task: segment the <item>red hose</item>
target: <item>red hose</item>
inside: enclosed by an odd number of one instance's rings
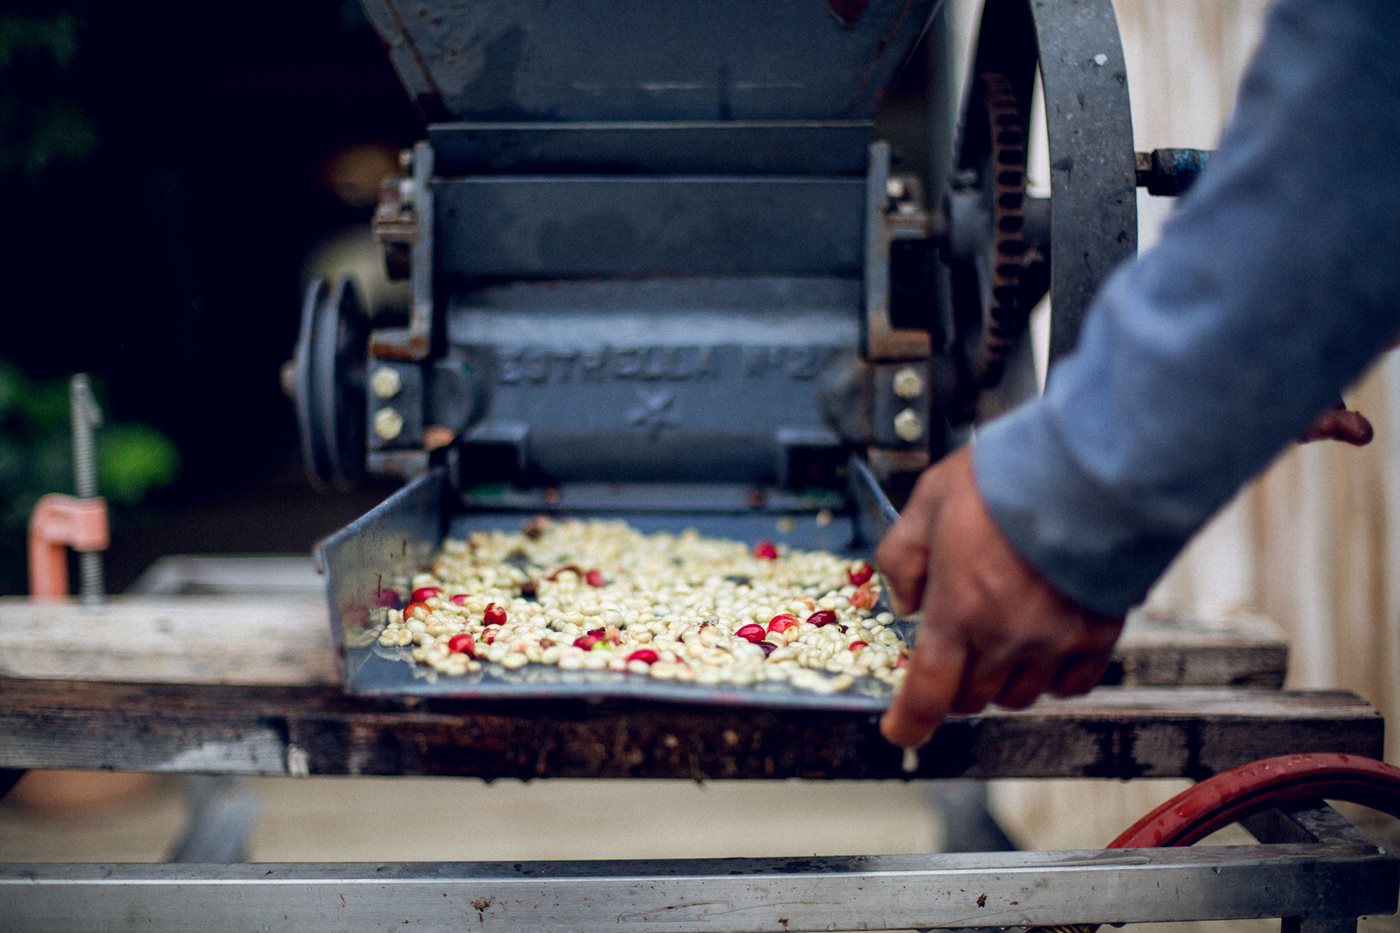
[[[1222,828],[1263,810],[1327,799],[1359,803],[1400,818],[1400,769],[1380,761],[1341,754],[1297,754],[1264,759],[1227,771],[1199,783],[1154,809],[1109,844],[1109,849],[1188,846]],[[1031,933],[1097,933],[1099,924],[1031,928]]]
[[[1218,830],[1248,816],[1275,807],[1323,799],[1342,800],[1361,804],[1400,818],[1400,769],[1380,761],[1343,754],[1296,754],[1263,759],[1219,774],[1191,787],[1147,814],[1112,842],[1108,848],[1188,846]]]

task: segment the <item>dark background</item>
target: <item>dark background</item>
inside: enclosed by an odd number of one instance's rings
[[[6,221],[0,228],[5,310],[0,353],[35,379],[60,379],[81,370],[100,377],[109,418],[153,424],[175,441],[182,457],[179,482],[151,497],[140,513],[115,512],[108,585],[119,590],[157,554],[169,552],[299,551],[377,501],[384,488],[348,496],[316,496],[303,478],[291,404],[280,392],[278,373],[296,341],[301,269],[310,249],[340,228],[369,222],[369,210],[349,208],[317,179],[326,158],[351,143],[412,144],[422,126],[357,3],[336,0],[220,5],[165,2],[130,5],[97,2],[11,8],[8,15],[39,23],[63,15],[76,24],[76,50],[65,68],[39,59],[12,63],[19,77],[1,91],[11,117],[0,140],[14,152],[51,113],[73,118],[63,132],[87,136],[87,151],[6,172],[0,187]]]
[[[422,124],[355,0],[254,1],[236,4],[79,2],[11,5],[0,15],[0,69],[0,204],[0,271],[3,275],[0,355],[36,380],[61,379],[81,370],[98,376],[110,419],[151,424],[176,442],[181,460],[179,479],[136,508],[114,511],[107,586],[119,591],[160,553],[306,552],[315,541],[367,509],[392,487],[380,484],[344,496],[312,494],[302,472],[292,406],[280,391],[278,374],[297,337],[303,263],[317,244],[350,225],[369,225],[370,208],[346,206],[319,178],[328,157],[352,144],[407,146],[420,137]],[[918,56],[889,97],[882,117],[909,157],[918,159],[928,131],[918,108],[928,82],[927,67]],[[63,23],[73,40],[68,58],[26,51],[23,30]]]

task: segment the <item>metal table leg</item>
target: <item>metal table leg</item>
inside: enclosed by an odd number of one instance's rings
[[[258,798],[245,778],[197,775],[185,777],[184,786],[191,810],[186,834],[170,855],[169,861],[186,863],[225,864],[245,861],[248,854],[247,842],[250,830],[261,808]]]
[[[1308,843],[1374,845],[1368,836],[1334,809],[1321,800],[1307,807],[1289,811],[1273,810],[1247,818],[1241,822],[1255,838],[1264,843]],[[1356,933],[1358,917],[1310,915],[1283,917],[1281,924],[1281,933]]]
[[[1013,851],[1018,848],[997,822],[989,810],[988,789],[986,781],[938,781],[930,787],[929,795],[933,804],[939,811],[944,828],[943,852],[990,852]]]

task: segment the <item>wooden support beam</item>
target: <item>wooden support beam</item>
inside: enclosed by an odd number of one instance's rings
[[[872,715],[815,711],[735,709],[651,703],[533,702],[502,703],[368,699],[345,696],[337,687],[153,685],[0,679],[0,768],[64,768],[272,774],[462,775],[487,778],[612,777],[707,779],[742,778],[904,778],[899,751],[882,741]],[[1330,751],[1380,757],[1382,718],[1367,703],[1348,693],[1251,691],[1221,688],[1103,688],[1077,700],[1045,701],[1022,713],[996,712],[950,720],[921,753],[917,777],[1200,777],[1269,755]]]
[[[116,597],[95,608],[72,603],[38,603],[16,598],[0,598],[0,677],[132,682],[267,685],[309,685],[339,683],[325,597],[314,595]]]

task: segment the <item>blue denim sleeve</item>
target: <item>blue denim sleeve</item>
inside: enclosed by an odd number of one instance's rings
[[[1400,330],[1400,180],[1393,164],[1400,153],[1400,3],[1388,0],[1281,0],[1272,11],[1258,52],[1245,77],[1234,117],[1210,166],[1171,217],[1157,246],[1112,275],[1091,309],[1078,349],[1052,371],[1046,394],[981,430],[972,450],[977,481],[992,514],[1019,553],[1061,591],[1101,613],[1119,613],[1138,603],[1195,531],[1351,383]]]

